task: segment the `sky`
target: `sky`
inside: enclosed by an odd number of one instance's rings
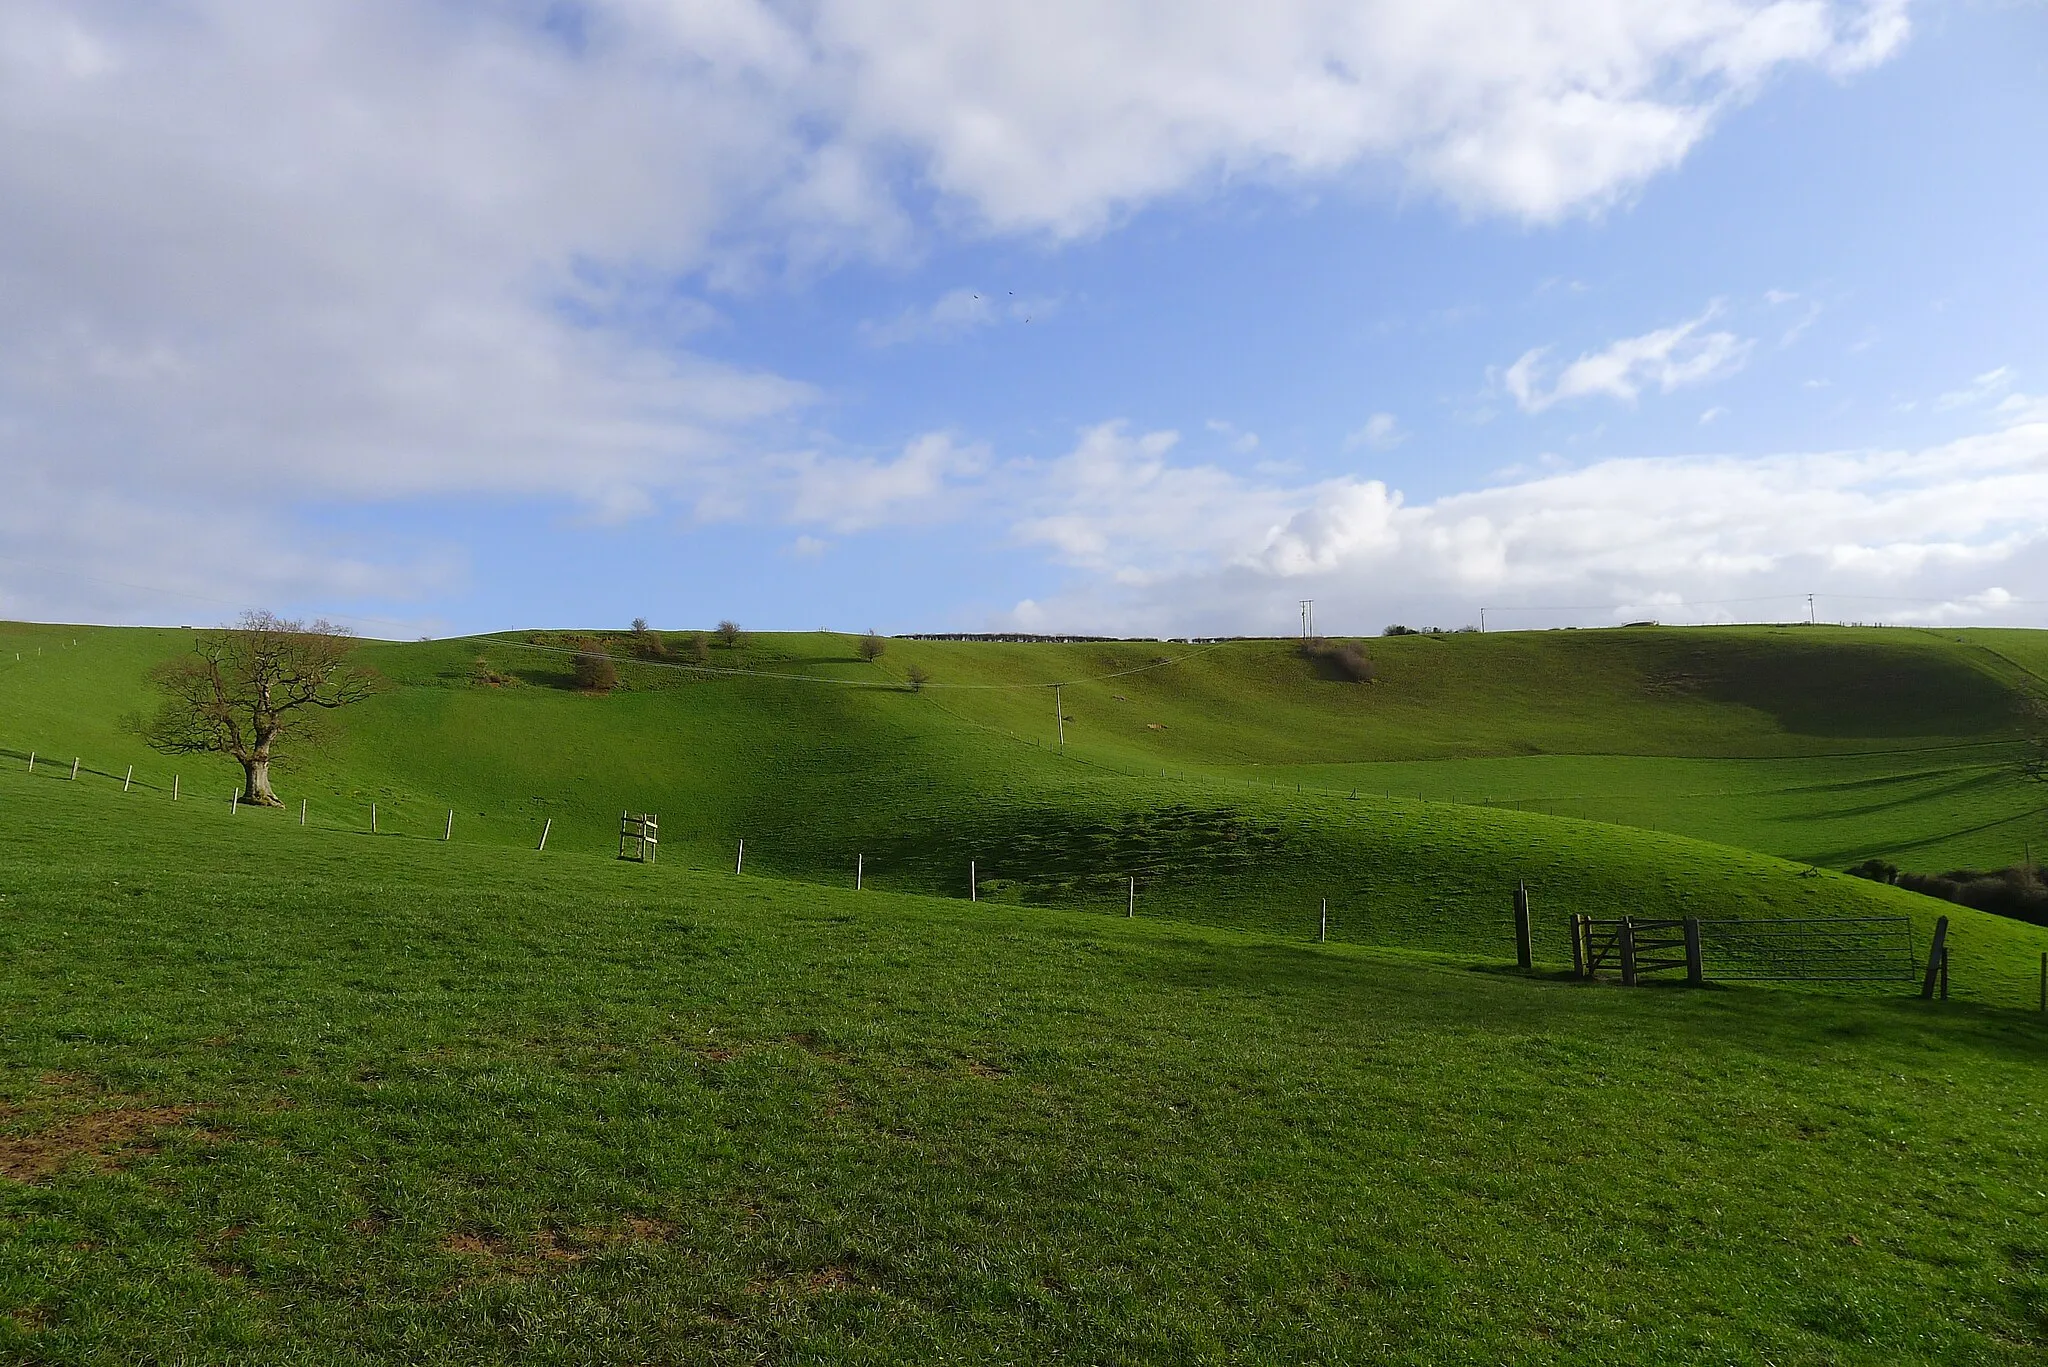
[[[1292,633],[1311,599],[1318,631],[1795,620],[2048,627],[2048,2],[2003,0],[1180,1],[338,0],[0,0],[0,619],[209,624],[261,608],[397,638],[538,626],[706,628],[1204,635]]]

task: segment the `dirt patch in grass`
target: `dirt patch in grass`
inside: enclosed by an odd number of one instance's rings
[[[156,1131],[181,1124],[196,1109],[189,1106],[146,1106],[124,1099],[92,1110],[45,1116],[24,1132],[0,1133],[0,1178],[30,1184],[45,1182],[75,1160],[85,1158],[101,1169],[117,1166],[119,1159],[153,1151]],[[11,1128],[34,1112],[0,1102],[0,1127]]]
[[[544,1227],[523,1238],[467,1231],[453,1233],[440,1240],[441,1250],[475,1264],[486,1276],[521,1279],[580,1264],[591,1257],[623,1248],[667,1243],[675,1228],[665,1221],[643,1216],[627,1216],[615,1223],[567,1228]]]
[[[788,1272],[756,1278],[745,1286],[746,1294],[753,1298],[772,1297],[777,1298],[812,1297],[861,1289],[865,1283],[856,1270],[843,1264],[827,1264],[814,1269]]]

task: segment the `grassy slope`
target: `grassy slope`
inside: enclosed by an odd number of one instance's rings
[[[460,840],[525,844],[552,818],[551,848],[596,853],[611,849],[621,807],[661,811],[669,860],[718,868],[745,837],[752,869],[845,884],[862,853],[875,888],[961,895],[973,859],[991,899],[1120,910],[1132,874],[1148,914],[1294,933],[1329,899],[1337,938],[1499,955],[1508,942],[1506,889],[1527,880],[1537,897],[1540,954],[1562,961],[1566,913],[1756,915],[1914,914],[1924,939],[1940,904],[1756,854],[1647,831],[1463,804],[1296,794],[1264,777],[1245,783],[1228,767],[1267,745],[1278,759],[1413,751],[1453,724],[1492,745],[1516,736],[1739,751],[1868,748],[1871,739],[1841,734],[1840,716],[1898,749],[2012,732],[2010,668],[1920,633],[1758,633],[1558,633],[1391,641],[1376,647],[1385,682],[1368,689],[1319,680],[1285,645],[1252,643],[1196,652],[1173,666],[1067,689],[1071,758],[1030,737],[1052,733],[1050,699],[1042,689],[968,687],[912,693],[625,667],[632,690],[594,699],[560,689],[561,657],[488,645],[492,659],[529,677],[516,689],[480,689],[467,682],[475,641],[372,647],[368,653],[401,687],[357,712],[341,749],[296,777],[319,826],[363,829],[374,800],[383,831],[437,836],[452,805]],[[158,788],[168,764],[121,735],[114,719],[146,702],[146,664],[179,646],[177,632],[43,630],[45,655],[0,669],[9,744],[93,751],[99,771],[118,776],[132,757]],[[859,682],[925,663],[942,684],[1031,684],[1135,668],[1178,648],[1133,643],[1055,648],[896,642],[880,667],[857,664],[837,637],[775,636],[718,663]],[[1954,917],[1958,992],[2008,1004],[2032,999],[2040,931],[1965,912]],[[236,782],[231,766],[180,760],[187,792],[221,804]],[[1840,702],[1824,726],[1799,698],[1831,688]],[[1829,755],[1777,764],[1855,763]],[[1953,801],[1936,791],[1916,811]]]
[[[194,1108],[179,1122],[30,1184],[0,1183],[0,1357],[37,1362],[1095,1362],[2022,1363],[2048,1348],[2040,1133],[2048,1115],[2038,1019],[1975,1007],[1761,992],[1623,992],[1461,970],[1376,951],[1180,924],[822,888],[585,856],[314,829],[9,769],[0,772],[0,1143],[122,1105]]]

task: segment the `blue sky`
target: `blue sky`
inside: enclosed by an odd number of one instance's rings
[[[1307,597],[1326,631],[1373,632],[1388,622],[1522,626],[1793,617],[1914,622],[2048,624],[2048,181],[2048,6],[1566,2],[1534,7],[1275,4],[1254,22],[1237,6],[1117,4],[822,4],[800,17],[742,1],[513,6],[308,4],[282,16],[198,1],[148,13],[108,3],[14,6],[0,33],[0,445],[0,616],[107,621],[214,621],[244,606],[335,617],[393,636],[647,617],[662,625],[1212,634],[1287,630]]]

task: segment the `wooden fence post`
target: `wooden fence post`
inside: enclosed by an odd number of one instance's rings
[[[307,823],[308,799],[302,798],[301,810],[299,823],[303,828]]]
[[[1526,885],[1518,882],[1514,895],[1514,913],[1518,966],[1524,971],[1531,971],[1533,964],[1533,949],[1531,936],[1530,907]]]
[[[1129,896],[1127,906],[1127,918],[1134,918],[1135,910],[1135,875],[1129,877]],[[2048,955],[2044,955],[2044,974],[2048,974]],[[2048,977],[2043,979],[2048,982]]]
[[[1327,943],[1327,898],[1321,899],[1319,926],[1319,943]]]
[[[970,900],[978,903],[978,875],[975,861],[970,860]]]
[[[544,828],[538,844],[537,851],[544,852],[548,837],[551,830],[552,818],[550,817],[544,821]]]
[[[172,798],[174,802],[179,799],[180,775],[174,775],[174,782]]]
[[[1937,979],[1945,962],[1946,948],[1945,940],[1949,925],[1948,919],[1945,915],[1937,918],[1924,976],[1921,994],[1923,1000],[1933,1000],[1937,984]]]
[[[124,778],[123,791],[125,793],[129,791],[132,783],[132,777],[133,767],[131,763],[127,768]]]
[[[1619,939],[1622,985],[1627,986],[1637,986],[1637,974],[1634,929],[1631,917],[1623,916],[1620,921]]]
[[[452,838],[452,823],[455,810],[451,809],[448,811],[446,823],[444,827],[444,843],[449,842]]]
[[[77,776],[80,764],[80,760],[75,757],[70,773],[70,779],[74,782]]]
[[[1684,920],[1684,935],[1688,985],[1701,987],[1704,983],[1703,961],[1699,918],[1689,917]]]
[[[737,851],[735,869],[736,876],[742,872],[744,859],[744,839],[739,839],[737,846]]]
[[[1574,977],[1582,979],[1589,977],[1585,939],[1585,915],[1580,913],[1574,913],[1571,918],[1571,933]]]
[[[374,801],[371,806],[371,826],[373,835],[378,833],[378,810],[377,805]]]
[[[856,878],[856,891],[861,890],[864,879],[864,853],[857,853]]]

